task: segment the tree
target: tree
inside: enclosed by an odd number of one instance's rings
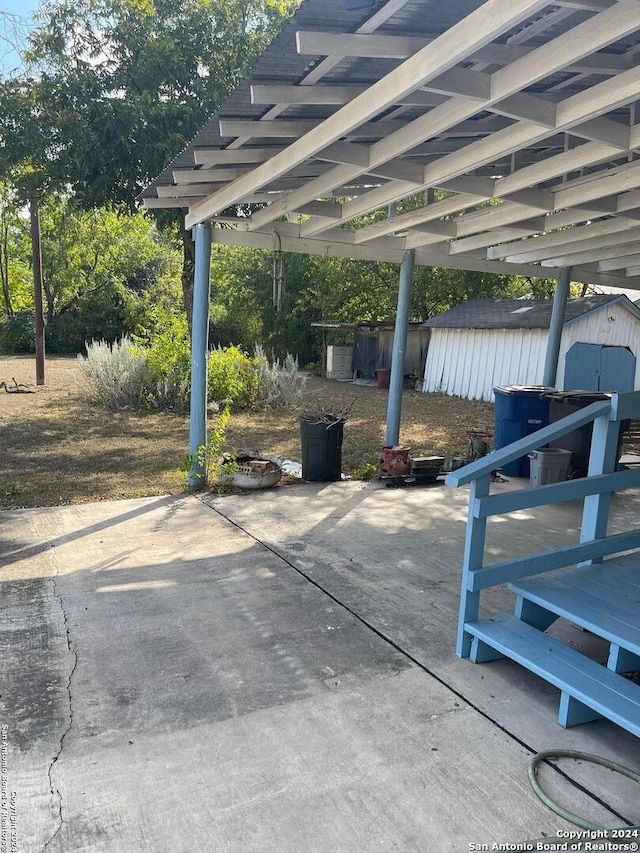
[[[0,293],[2,297],[1,305],[5,316],[11,317],[15,314],[10,286],[10,260],[15,239],[17,218],[15,209],[9,188],[0,183]]]
[[[319,256],[285,255],[286,287],[280,310],[275,311],[272,301],[273,253],[263,251],[215,245],[212,258],[212,321],[220,341],[251,347],[258,340],[281,357],[288,351],[296,354],[303,363],[316,361],[321,337],[310,325],[314,322],[350,323],[393,320],[396,313],[399,276],[399,267],[394,264]],[[416,267],[410,320],[423,321],[464,301],[477,298],[547,298],[553,295],[555,281],[427,267]]]
[[[80,352],[86,340],[101,339],[111,341],[124,334],[143,333],[157,324],[154,302],[160,305],[165,313],[170,313],[179,301],[179,255],[172,240],[158,229],[153,220],[144,212],[133,214],[111,208],[83,211],[64,199],[50,197],[41,207],[42,238],[47,250],[43,257],[44,303],[46,321],[47,349],[57,352]],[[21,314],[14,322],[5,322],[5,339],[23,349],[33,349],[33,323],[21,313],[33,307],[33,296],[24,286],[24,279],[28,277],[29,235],[23,212],[12,218],[6,217],[10,259],[7,286],[10,310],[5,299],[5,317]],[[0,255],[0,269],[4,266]]]
[[[7,76],[18,72],[19,55],[25,44],[28,27],[27,21],[20,15],[4,10],[0,10],[0,68],[3,68]]]
[[[27,78],[3,81],[0,85],[0,179],[13,187],[17,200],[29,205],[35,318],[36,383],[43,386],[45,379],[45,333],[42,306],[42,283],[39,211],[40,199],[50,186],[60,182],[60,171],[58,162],[54,115],[51,111],[51,106],[42,96],[38,82]]]
[[[114,203],[135,207],[137,195],[182,148],[236,85],[300,0],[75,0],[47,1],[43,9],[43,23],[31,36],[27,57],[39,75],[3,84],[6,91],[4,119],[0,116],[0,136],[18,141],[21,154],[40,168],[54,186],[69,188],[77,202],[87,208]],[[185,306],[189,314],[191,302],[192,241],[183,235]],[[46,144],[40,135],[34,158],[24,143],[34,137],[33,119],[24,111],[27,104],[46,128]],[[0,156],[0,176],[8,174]],[[4,102],[0,91],[0,113]]]

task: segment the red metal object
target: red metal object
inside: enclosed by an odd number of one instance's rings
[[[391,475],[402,475],[410,473],[411,469],[411,459],[409,455],[410,447],[392,446],[384,446],[378,460],[378,464],[380,472]]]
[[[378,388],[387,389],[388,391],[390,384],[391,368],[381,368],[376,370],[377,384]]]

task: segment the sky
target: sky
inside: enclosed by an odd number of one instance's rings
[[[13,41],[14,35],[11,26],[7,22],[7,16],[17,16],[25,21],[27,25],[31,22],[33,14],[40,5],[39,0],[0,0],[0,72],[7,74],[19,64],[19,59],[17,55],[10,47],[8,41]]]

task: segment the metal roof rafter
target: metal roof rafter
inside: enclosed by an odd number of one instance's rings
[[[370,165],[385,162],[471,117],[481,110],[520,93],[523,87],[546,76],[554,70],[565,68],[573,59],[640,28],[640,5],[635,1],[620,0],[617,5],[577,26],[569,43],[564,38],[557,38],[491,75],[491,98],[482,104],[470,98],[452,98],[383,140],[370,146]],[[424,187],[438,186],[438,182],[471,170],[506,152],[513,151],[550,135],[549,127],[530,122],[522,122],[519,138],[517,125],[504,132],[502,137],[495,133],[488,139],[473,143],[430,165],[425,171]],[[597,107],[613,95],[611,81],[607,80],[591,89],[592,94],[603,85],[606,91],[599,99],[595,93],[591,104],[584,103],[582,93],[569,97],[555,107],[558,123],[553,132],[560,130],[569,119],[578,125],[576,106],[570,100],[577,97],[586,121],[597,115]],[[352,219],[400,199],[405,195],[402,188],[392,184],[383,191],[366,196],[344,206],[344,221]],[[311,200],[304,189],[268,209],[259,212],[254,218],[257,227],[275,219],[284,212],[296,209],[296,204]],[[631,98],[629,76],[638,92],[639,69],[635,67],[613,79],[620,83],[615,98]],[[322,230],[311,222],[306,225],[304,233],[309,236]],[[322,185],[318,184],[308,188],[319,196],[322,192]],[[333,172],[328,172],[325,177],[328,186],[333,180]],[[448,173],[444,166],[458,162]],[[475,156],[483,148],[483,157]],[[565,104],[564,112],[559,108]]]
[[[347,135],[353,129],[372,118],[402,97],[455,65],[469,55],[470,47],[480,47],[527,18],[531,13],[548,5],[547,0],[486,0],[488,1],[389,74],[294,143],[285,151],[255,169],[250,175],[236,180],[223,190],[190,210],[185,222],[188,228],[241,200],[244,194],[254,191],[315,154],[323,148]]]
[[[640,70],[635,63],[639,51],[640,0],[450,0],[390,0],[358,27],[358,16],[344,12],[343,0],[306,0],[279,41],[260,59],[252,80],[244,81],[185,151],[144,193],[147,206],[187,206],[187,225],[214,219],[228,207],[263,201],[268,205],[250,217],[225,218],[236,230],[226,228],[216,239],[241,245],[272,245],[274,230],[282,236],[284,250],[398,261],[406,248],[415,248],[417,263],[499,272],[539,273],[570,260],[578,273],[593,283],[639,286],[640,170],[640,131],[634,106],[640,95]],[[435,202],[431,191],[424,206],[356,230],[341,227],[353,220],[434,188],[451,195]],[[296,33],[301,50],[332,53],[309,64],[295,50]],[[336,33],[315,32],[320,20],[329,21]],[[289,213],[289,224],[276,220]],[[427,20],[430,34],[420,34]]]

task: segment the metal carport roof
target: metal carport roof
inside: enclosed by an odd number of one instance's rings
[[[186,227],[209,220],[228,226],[214,229],[214,242],[398,262],[406,249],[414,249],[417,264],[549,277],[570,266],[573,280],[640,289],[640,134],[636,104],[640,91],[639,42],[640,0],[386,0],[357,11],[347,11],[345,0],[306,0],[240,86],[172,164],[142,193],[146,207],[186,207]],[[258,203],[265,206],[251,215],[241,206]],[[402,211],[401,203],[409,198],[413,209]]]

